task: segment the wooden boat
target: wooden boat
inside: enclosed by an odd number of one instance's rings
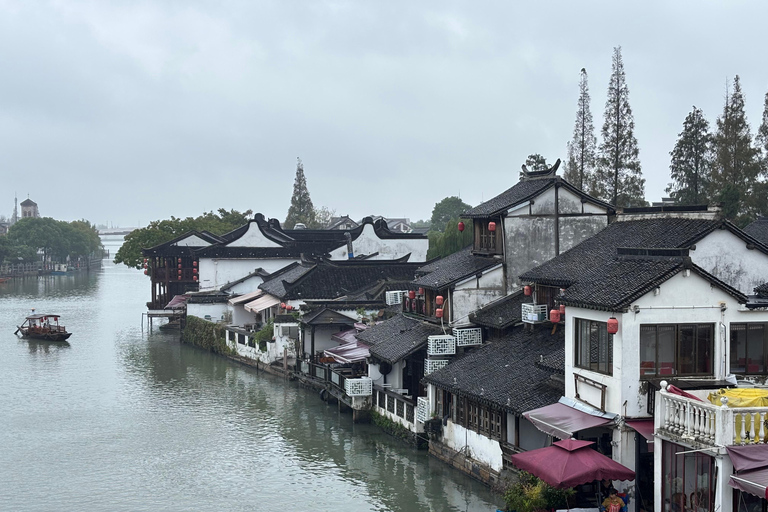
[[[34,314],[27,317],[22,325],[17,327],[15,334],[20,334],[22,338],[38,339],[49,341],[65,341],[70,337],[72,333],[66,331],[64,326],[59,325],[58,320],[61,315],[43,314]]]

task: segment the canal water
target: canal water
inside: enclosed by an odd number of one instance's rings
[[[149,283],[141,272],[107,262],[98,273],[15,280],[0,285],[0,511],[215,511],[494,511],[502,501],[484,486],[429,457],[424,451],[414,451],[370,425],[352,425],[351,414],[340,414],[307,389],[178,342],[178,335],[142,326],[142,312],[149,295]],[[12,333],[34,307],[37,313],[62,314],[61,321],[73,334],[68,345],[20,340]],[[106,240],[105,245],[114,255],[122,240]]]

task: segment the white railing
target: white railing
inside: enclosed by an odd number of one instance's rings
[[[745,407],[731,408],[727,406],[728,401],[727,397],[722,397],[720,406],[666,392],[666,383],[662,381],[662,390],[658,391],[656,410],[656,427],[660,432],[710,445],[729,445],[762,444],[768,442],[768,407]]]
[[[371,396],[373,391],[372,380],[369,378],[360,378],[356,379],[345,379],[344,386],[345,384],[345,393],[349,396]]]
[[[458,347],[467,346],[481,345],[483,341],[482,338],[482,328],[463,328],[461,329],[453,329],[453,333],[456,338],[456,343]]]
[[[417,397],[417,410],[416,417],[417,421],[423,423],[429,420],[429,397]]]
[[[425,375],[428,375],[446,366],[449,361],[445,359],[425,359]]]
[[[525,323],[537,323],[547,321],[547,306],[544,304],[536,305],[538,304],[522,304],[522,321]]]
[[[428,336],[428,341],[427,354],[431,356],[436,355],[452,355],[456,353],[456,338],[451,335],[435,335],[431,336]]]

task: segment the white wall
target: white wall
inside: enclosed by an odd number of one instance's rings
[[[500,265],[484,273],[479,277],[473,277],[456,284],[450,295],[451,303],[449,307],[451,314],[450,320],[451,324],[456,326],[469,324],[468,315],[486,304],[503,296],[505,288],[504,279],[504,268]]]
[[[273,273],[298,260],[294,258],[292,259],[235,259],[201,258],[199,262],[200,291],[216,289],[228,283],[238,280],[251,273],[260,267],[269,273]]]
[[[726,229],[713,231],[702,240],[696,243],[696,249],[689,252],[694,263],[733,287],[748,295],[753,294],[755,287],[768,281],[768,255],[756,249],[747,249],[745,242]]]
[[[265,237],[255,221],[251,221],[249,224],[248,230],[239,238],[225,245],[231,247],[281,247],[281,245]]]
[[[386,260],[397,259],[411,253],[410,262],[425,262],[429,243],[427,238],[420,239],[408,238],[382,239],[377,236],[372,224],[366,224],[357,239],[352,241],[354,256],[367,255],[378,252],[380,254],[370,259],[379,260]],[[348,259],[347,245],[345,244],[331,252],[331,259],[338,260]]]
[[[449,420],[443,428],[443,435],[442,440],[444,444],[458,452],[462,452],[474,460],[486,464],[494,470],[500,472],[503,468],[502,450],[498,441],[491,439],[472,430],[470,430]]]
[[[195,304],[189,303],[187,306],[187,315],[194,316],[204,319],[207,314],[211,317],[211,321],[220,321],[223,316],[225,319],[228,311],[228,303],[213,303]]]
[[[240,295],[248,293],[256,292],[260,284],[263,283],[263,278],[259,276],[255,275],[229,288],[230,292],[235,295]]]
[[[189,235],[183,239],[178,241],[172,245],[183,247],[207,247],[211,244],[195,235]]]

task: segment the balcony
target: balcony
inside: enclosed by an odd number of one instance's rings
[[[522,304],[522,321],[525,323],[535,324],[547,321],[547,304]]]
[[[662,388],[657,394],[655,415],[656,432],[671,439],[703,445],[714,446],[760,444],[768,441],[768,429],[766,425],[768,418],[768,407],[745,407],[731,408],[727,406],[727,397],[722,397],[720,406],[712,404],[706,399],[711,390],[696,390],[687,392],[703,401],[672,394],[667,391],[667,384],[662,381]]]

